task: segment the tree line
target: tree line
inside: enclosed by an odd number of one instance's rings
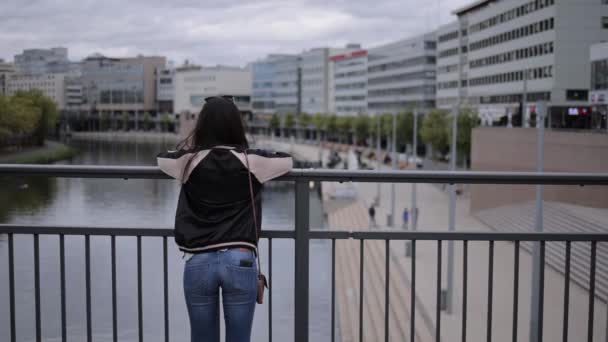
[[[295,114],[289,113],[283,115],[273,114],[268,123],[268,128],[274,132],[282,128],[289,137],[298,129],[302,130],[317,131],[317,137],[323,136],[320,132],[324,132],[324,140],[366,146],[375,146],[378,136],[387,146],[391,143],[393,131],[393,114],[388,113],[376,115],[363,114],[346,116],[318,113],[313,115],[306,113]],[[448,151],[451,145],[452,119],[450,112],[439,109],[434,109],[424,115],[418,115],[417,134],[418,142],[432,146],[433,156],[437,156]],[[457,121],[457,153],[462,156],[468,156],[470,152],[472,129],[481,124],[478,114],[469,108],[464,107],[459,110]],[[414,116],[412,111],[404,111],[396,114],[396,150],[403,151],[413,140]]]
[[[11,96],[6,96],[0,95],[0,146],[25,145],[43,145],[49,131],[54,128],[57,120],[58,112],[56,104],[48,97],[44,96],[40,90],[31,90],[27,91],[17,91]]]

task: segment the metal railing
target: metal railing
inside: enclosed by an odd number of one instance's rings
[[[608,174],[533,173],[471,172],[434,172],[394,171],[388,172],[316,170],[294,170],[276,180],[295,182],[295,230],[262,230],[262,238],[268,239],[268,275],[272,284],[272,239],[291,239],[295,241],[294,290],[294,340],[299,342],[308,341],[309,331],[309,245],[312,239],[331,240],[331,340],[335,341],[336,317],[335,285],[336,281],[336,240],[359,239],[359,341],[363,340],[363,291],[364,269],[363,256],[366,240],[385,240],[385,276],[384,317],[385,341],[389,341],[389,269],[390,240],[411,241],[411,298],[416,298],[416,241],[437,241],[437,302],[435,308],[435,340],[441,341],[440,295],[442,278],[442,241],[460,241],[463,248],[463,274],[462,341],[467,341],[467,307],[468,243],[472,241],[488,242],[488,311],[486,324],[487,340],[492,340],[492,318],[494,259],[494,244],[498,241],[514,242],[514,259],[512,340],[517,342],[518,330],[519,260],[520,242],[527,241],[540,243],[540,288],[543,289],[545,269],[545,246],[547,242],[565,242],[566,252],[565,283],[570,283],[570,252],[572,242],[589,242],[591,247],[588,319],[588,341],[593,339],[597,242],[608,242],[608,233],[519,233],[471,232],[379,231],[343,231],[311,230],[309,226],[309,181],[359,182],[505,184],[604,185],[608,185]],[[107,228],[15,225],[2,224],[0,234],[8,234],[8,260],[11,342],[16,341],[15,300],[14,235],[34,235],[34,295],[36,340],[41,342],[40,276],[39,235],[59,235],[60,263],[62,341],[66,339],[66,302],[64,237],[70,235],[85,236],[86,327],[87,341],[92,341],[91,302],[90,236],[107,236],[111,237],[112,317],[113,340],[117,342],[116,254],[115,237],[129,236],[137,238],[138,338],[143,342],[142,305],[142,237],[160,237],[163,241],[164,340],[169,341],[167,238],[173,236],[173,229],[162,229]],[[54,165],[50,166],[28,165],[0,165],[0,174],[13,176],[34,175],[49,177],[146,179],[161,179],[170,178],[155,167],[85,166]],[[563,340],[568,340],[569,286],[564,287]],[[412,300],[410,309],[409,336],[411,341],[416,341],[416,301]],[[542,341],[544,292],[541,290],[538,298],[540,311],[536,321],[541,332],[537,340]],[[272,285],[268,293],[270,306],[268,313],[269,338],[272,342]]]

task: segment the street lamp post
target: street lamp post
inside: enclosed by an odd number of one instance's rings
[[[397,169],[396,138],[396,113],[393,113],[393,117],[392,144],[392,169],[395,170]],[[391,209],[390,220],[386,223],[393,228],[395,227],[395,195],[396,197],[395,191],[396,191],[395,187],[396,187],[395,183],[391,183]]]
[[[542,326],[538,326],[543,323],[538,321],[542,303],[539,303],[540,291],[543,291],[540,279],[540,270],[541,262],[545,262],[540,257],[540,247],[539,242],[535,242],[533,246],[532,284],[530,334],[530,341],[537,341],[542,331]],[[537,158],[537,170],[539,173],[543,172],[544,166],[544,138],[545,124],[544,120],[546,116],[547,109],[545,101],[539,101],[536,105],[537,118],[536,123],[538,131]],[[543,185],[537,185],[536,188],[535,228],[535,232],[543,232]]]
[[[454,254],[454,246],[453,241],[448,241],[447,280],[446,303],[446,310],[448,314],[452,314],[453,290]],[[457,139],[457,123],[459,107],[458,103],[453,107],[452,118],[453,118],[452,125],[452,131],[450,165],[450,171],[456,171],[456,163],[457,153],[456,149]],[[449,210],[449,231],[455,231],[456,187],[455,183],[450,185]]]
[[[380,116],[376,114],[377,128],[377,139],[376,154],[377,166],[377,170],[380,170],[381,168],[382,163],[380,155],[381,153],[381,123]],[[377,198],[376,205],[380,205],[381,197],[381,183],[377,183]]]
[[[417,203],[416,205],[417,200],[416,196],[417,196],[417,183],[412,183],[411,202],[411,210],[410,208],[411,224],[412,230],[416,231],[417,219],[418,219],[417,214]],[[412,154],[415,167],[417,166],[417,123],[418,109],[414,107],[413,116],[413,152]]]

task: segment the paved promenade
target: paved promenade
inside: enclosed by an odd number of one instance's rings
[[[359,286],[360,248],[359,241],[337,241],[337,284],[338,314],[342,341],[359,341]],[[385,246],[383,241],[366,241],[364,249],[364,280],[363,333],[364,341],[384,340]],[[489,242],[470,242],[468,248],[468,260],[467,341],[487,341]],[[514,243],[496,242],[494,248],[494,262],[491,336],[493,341],[512,341],[513,315]],[[416,242],[416,341],[434,341],[437,270],[437,242]],[[392,341],[409,341],[410,311],[412,300],[409,296],[411,288],[411,259],[405,256],[405,242],[393,241],[390,245],[390,276],[389,335]],[[357,197],[351,201],[329,199],[334,183],[323,183],[326,212],[331,229],[364,230],[370,227],[366,209],[377,196],[377,185],[372,183],[356,183]],[[544,341],[562,341],[563,315],[564,276],[549,266],[545,270]],[[419,183],[417,199],[420,210],[418,229],[426,231],[446,231],[448,226],[448,193],[433,185]],[[441,341],[462,341],[463,263],[462,242],[455,242],[454,247],[454,290],[452,313],[441,312]],[[520,255],[517,341],[528,341],[530,314],[531,255],[522,249]],[[569,341],[587,341],[588,292],[570,282],[569,325]],[[468,199],[464,196],[458,198],[456,208],[456,231],[490,231],[490,229],[469,213]],[[606,304],[595,299],[595,325],[593,341],[606,341]],[[390,184],[381,184],[380,206],[375,210],[379,227],[386,227],[386,216],[390,211]],[[411,184],[396,184],[396,216],[401,217],[400,212],[410,205]],[[287,146],[300,154],[318,158],[318,147],[303,145]],[[447,242],[443,242],[442,288],[447,288]],[[286,148],[285,144],[275,143],[276,148]]]

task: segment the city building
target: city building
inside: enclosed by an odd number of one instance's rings
[[[462,98],[466,98],[466,86],[462,87],[463,83],[459,80],[466,80],[466,74],[467,64],[465,60],[461,60],[460,51],[462,45],[461,40],[466,40],[466,28],[462,28],[460,23],[457,21],[439,27],[437,33],[437,57],[436,64],[437,68],[436,75],[436,107],[443,109],[450,109],[458,103]]]
[[[157,78],[156,82],[157,92],[157,99],[156,97],[157,102],[158,112],[163,113],[174,113],[173,107],[174,95],[175,90],[174,85],[175,69],[172,65],[168,65],[164,67],[157,70]]]
[[[252,95],[251,99],[253,111],[257,113],[271,114],[276,113],[300,112],[301,108],[301,73],[300,62],[301,58],[299,55],[281,54],[271,54],[265,58],[252,63],[251,67],[252,85]]]
[[[353,115],[367,112],[367,73],[368,51],[360,49],[351,52],[331,56],[330,60],[333,65],[333,83],[331,88],[332,94],[329,95],[334,98],[333,110],[329,111],[340,115]]]
[[[20,54],[14,56],[14,60],[16,71],[17,73],[27,75],[38,75],[56,73],[66,74],[74,71],[75,67],[77,69],[78,65],[70,62],[68,58],[68,49],[63,47],[55,47],[57,48],[45,49],[29,49],[25,50]]]
[[[166,63],[165,57],[153,56],[147,57],[141,56],[126,58],[111,58],[99,54],[95,54],[81,61],[81,75],[80,80],[82,87],[82,103],[80,110],[98,115],[102,112],[106,112],[113,118],[126,112],[130,115],[130,120],[133,124],[133,128],[138,129],[143,113],[147,112],[157,123],[157,78],[156,71],[163,68]]]
[[[593,114],[596,116],[597,120],[593,123],[595,127],[601,127],[603,120],[603,127],[608,128],[608,42],[592,45],[590,49],[591,73],[591,83],[590,104],[593,108]]]
[[[360,49],[360,45],[356,44],[350,44],[343,48],[316,48],[300,53],[301,80],[301,111],[312,114],[317,113],[324,113],[335,112],[334,96],[333,91],[333,78],[335,74],[330,57],[337,54],[346,53]]]
[[[242,112],[247,112],[251,111],[251,71],[247,68],[217,65],[219,66],[207,67],[192,65],[186,65],[175,69],[174,80],[174,108],[176,113],[199,113],[204,103],[204,99],[211,96],[226,95],[232,95],[237,105]]]
[[[231,95],[242,114],[250,114],[252,110],[251,103],[251,86],[252,84],[250,67],[245,68],[219,65],[212,67],[207,67],[187,64],[175,69],[174,78],[174,109],[175,113],[179,114],[180,130],[180,135],[185,135],[189,133],[193,127],[204,103],[206,98],[213,96],[224,95]]]
[[[551,0],[487,0],[475,2],[454,12],[458,17],[458,22],[440,28],[438,36],[438,83],[437,102],[439,107],[449,108],[458,103],[476,108],[481,115],[495,120],[509,113],[523,113],[523,126],[530,124],[530,116],[537,101],[548,101],[550,125],[558,127],[569,127],[569,114],[588,105],[590,80],[589,45],[608,39],[608,6],[606,1],[586,0],[569,1]]]
[[[65,84],[66,78],[64,74],[39,74],[35,75],[17,74],[17,73],[10,76],[9,78],[7,95],[11,96],[18,91],[27,91],[36,89],[41,91],[46,96],[50,98],[57,106],[60,111],[66,109]]]
[[[8,91],[8,84],[10,76],[14,73],[14,66],[12,63],[8,63],[1,59],[0,60],[0,95],[7,95]]]
[[[368,112],[373,114],[380,113],[394,113],[415,107],[429,109],[435,107],[436,57],[436,32],[425,34],[369,49],[367,56],[367,102]]]

